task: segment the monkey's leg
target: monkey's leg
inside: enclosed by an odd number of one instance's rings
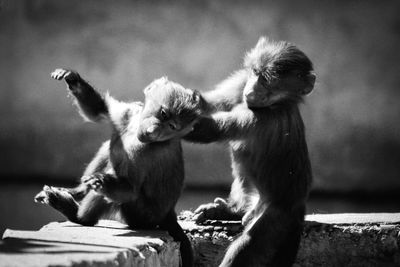
[[[35,196],[35,201],[40,203],[49,205],[64,215],[67,219],[71,221],[79,224],[91,226],[97,223],[100,217],[107,211],[111,204],[104,199],[104,197],[94,192],[89,192],[85,197],[80,205],[76,202],[72,196],[65,190],[60,189],[54,187],[44,186],[43,190]]]
[[[182,262],[182,267],[186,267],[193,266],[194,263],[192,246],[188,238],[178,223],[177,218],[175,213],[172,209],[164,219],[162,223],[159,225],[160,229],[166,230],[173,237],[175,241],[180,241],[180,250]]]
[[[270,204],[263,214],[260,215],[251,222],[246,229],[230,246],[220,266],[222,267],[233,266],[265,266],[288,267],[292,265],[295,259],[297,252],[301,236],[304,218],[304,205],[300,204],[295,207],[281,207],[276,205]]]
[[[105,101],[102,95],[94,89],[91,85],[81,78],[79,74],[73,70],[61,69],[57,69],[51,73],[51,77],[55,79],[60,80],[64,79],[67,84],[70,91],[75,97],[78,105],[81,111],[83,116],[90,120],[95,121],[99,121],[103,118],[108,117],[108,109]]]
[[[94,173],[94,174],[84,177],[82,182],[86,184],[90,188],[100,194],[106,197],[114,202],[122,203],[131,201],[135,200],[138,194],[131,185],[125,178],[121,177],[117,177],[111,174],[98,173]]]
[[[76,219],[74,222],[87,226],[92,226],[96,224],[101,217],[105,214],[109,212],[110,208],[112,208],[112,203],[108,201],[101,195],[91,190],[85,197],[82,201],[80,205],[76,215]]]

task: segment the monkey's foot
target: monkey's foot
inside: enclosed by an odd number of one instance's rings
[[[74,199],[68,191],[61,188],[53,187],[45,185],[42,191],[37,194],[34,198],[35,202],[49,205],[50,206],[64,214],[68,219],[74,218],[78,209],[78,205]]]
[[[93,173],[95,174],[84,176],[82,177],[81,181],[85,184],[91,189],[97,192],[101,193],[103,188],[104,182],[104,175],[100,173]]]
[[[52,206],[58,206],[57,203],[57,199],[61,198],[62,197],[66,197],[68,194],[67,190],[63,188],[55,187],[44,185],[43,190],[41,191],[35,196],[34,201],[38,203],[45,204]]]
[[[200,205],[194,212],[194,215],[192,219],[197,223],[200,224],[206,221],[207,220],[240,220],[241,216],[233,212],[226,201],[227,200],[225,200],[221,198],[216,198],[213,203],[209,203]]]
[[[37,194],[34,198],[35,202],[49,205],[56,209],[58,209],[63,208],[66,201],[69,202],[74,202],[74,200],[72,196],[68,193],[68,191],[63,188],[59,188],[45,185],[42,191]]]
[[[74,71],[60,68],[55,70],[51,73],[51,76],[53,79],[60,80],[64,79],[68,82],[73,82],[78,80],[79,79],[79,75],[75,72]]]

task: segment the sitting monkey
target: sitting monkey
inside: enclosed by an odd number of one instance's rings
[[[119,102],[107,94],[103,96],[72,70],[57,69],[51,75],[54,79],[66,81],[70,92],[74,97],[83,117],[92,121],[109,120],[112,128],[112,135],[109,141],[104,143],[86,169],[78,187],[69,189],[46,186],[35,196],[35,201],[49,205],[60,212],[73,222],[90,226],[95,225],[100,218],[117,211],[131,228],[159,228],[168,231],[173,238],[181,243],[182,266],[193,266],[193,255],[190,242],[178,223],[174,209],[182,189],[184,177],[184,169],[182,151],[180,138],[190,132],[205,107],[203,99],[198,92],[183,88],[181,85],[171,82],[166,78],[157,79],[144,89],[145,97],[145,104],[137,102],[129,103]]]

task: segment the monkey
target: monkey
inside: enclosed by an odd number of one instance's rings
[[[218,198],[212,203],[200,206],[195,212],[195,218],[200,222],[208,218],[241,218],[245,229],[229,246],[220,266],[224,267],[243,266],[291,266],[296,258],[304,222],[305,204],[312,183],[312,172],[305,135],[305,127],[298,106],[314,88],[316,78],[311,60],[296,46],[288,42],[271,40],[265,37],[261,37],[254,48],[247,53],[244,60],[244,68],[220,84],[215,90],[203,94],[205,101],[213,104],[215,112],[209,116],[202,116],[194,126],[194,130],[184,137],[184,140],[197,143],[229,142],[232,164],[233,181],[230,194],[227,200]]]
[[[180,248],[183,266],[193,266],[193,254],[190,241],[178,224],[174,208],[182,190],[184,177],[184,165],[180,138],[190,132],[203,110],[202,97],[198,92],[186,88],[163,77],[154,81],[144,89],[145,99],[144,104],[138,102],[128,103],[118,101],[107,94],[103,95],[98,92],[75,71],[64,69],[57,69],[50,75],[57,80],[65,80],[82,116],[87,120],[97,122],[107,120],[111,123],[112,133],[111,138],[102,145],[96,155],[87,167],[78,186],[70,189],[47,186],[34,198],[36,202],[47,204],[59,211],[69,220],[82,225],[94,226],[100,218],[118,212],[130,228],[153,229],[157,227],[168,232],[173,238],[181,244]]]

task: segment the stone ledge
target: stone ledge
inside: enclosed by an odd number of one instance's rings
[[[68,222],[48,224],[38,231],[24,231],[6,230],[3,236],[3,240],[0,244],[0,266],[175,266],[179,266],[179,244],[163,231],[134,231],[127,229],[125,225],[117,222],[104,220],[94,227],[84,227]],[[400,213],[388,214],[342,214],[308,215],[298,256],[295,266],[400,266]],[[196,266],[217,266],[224,254],[227,247],[233,239],[242,229],[240,221],[207,221],[205,225],[196,225],[193,221],[184,220],[179,222],[190,237],[195,250]],[[191,216],[190,212],[184,212],[180,218],[187,218]]]
[[[302,239],[295,266],[358,266],[362,267],[371,266],[400,266],[400,213],[369,213],[367,214],[318,214],[306,216],[306,221]],[[189,221],[185,221],[181,224],[191,238],[196,255],[196,262],[198,266],[217,266],[221,260],[227,247],[241,228],[240,222],[216,221],[208,221],[203,225],[199,226]],[[184,213],[182,217],[191,217],[190,213]]]
[[[144,266],[148,267],[159,266],[178,266],[180,260],[179,243],[175,242],[165,231],[134,231],[127,229],[125,225],[114,221],[102,220],[96,227],[85,227],[69,222],[51,223],[43,227],[38,231],[24,231],[6,230],[3,235],[3,241],[0,246],[0,266],[127,266]]]

